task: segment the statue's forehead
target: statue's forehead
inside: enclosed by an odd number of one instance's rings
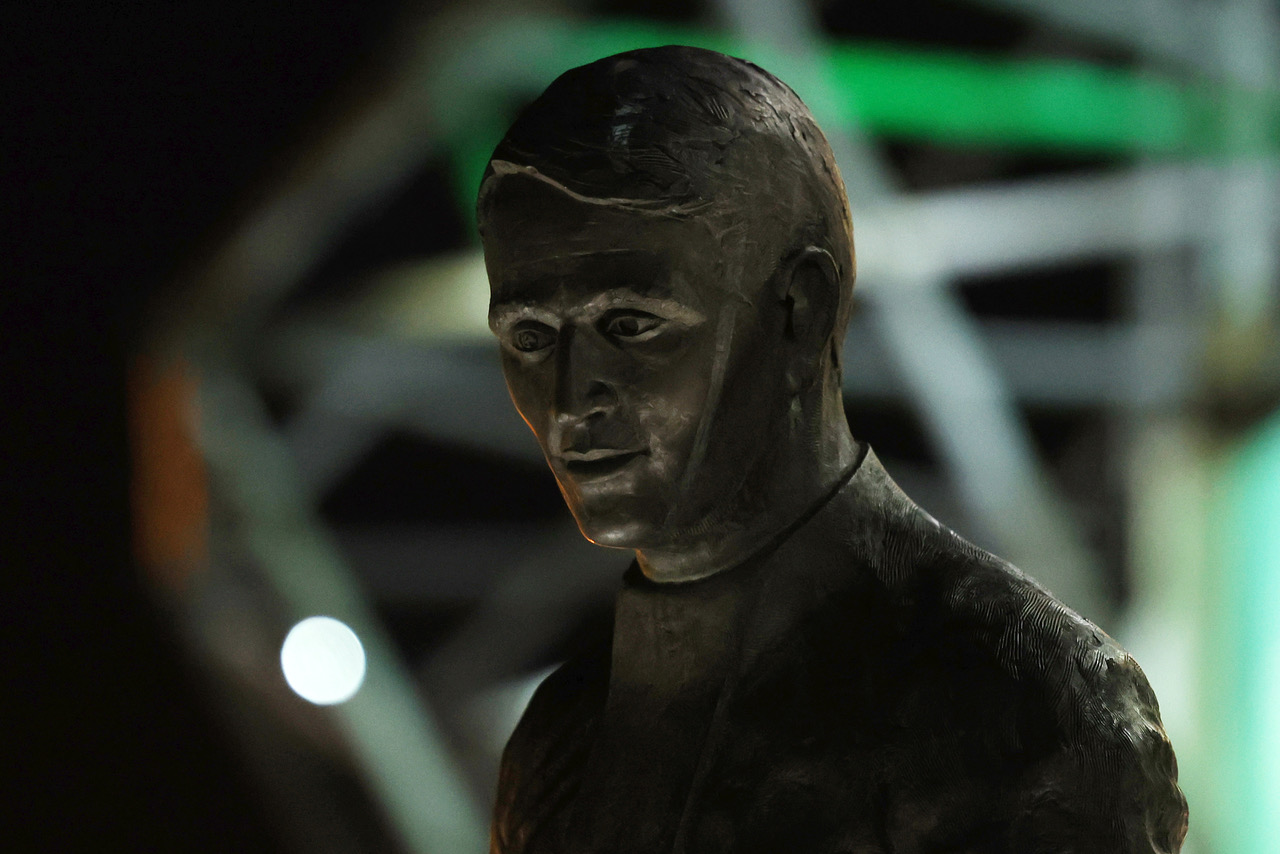
[[[626,247],[592,246],[586,251],[576,251],[570,246],[546,246],[534,251],[516,251],[505,256],[510,263],[495,262],[492,257],[486,256],[491,289],[490,317],[537,306],[553,312],[572,312],[591,305],[624,304],[650,311],[641,302],[663,303],[665,314],[682,307],[703,315],[715,312],[726,300],[743,301],[737,276],[727,275],[726,265],[715,250],[698,251],[672,248],[670,242],[656,241],[636,241]]]
[[[614,289],[627,289],[646,296],[671,297],[673,282],[672,258],[667,254],[642,248],[621,248],[593,247],[588,251],[577,251],[561,246],[548,246],[545,252],[528,252],[509,256],[508,264],[489,264],[491,287],[495,301],[516,301],[545,299],[566,289],[581,291],[585,293]]]
[[[687,186],[681,193],[664,192],[651,182],[644,193],[636,193],[635,179],[648,173],[623,159],[613,164],[609,175],[589,174],[600,170],[584,169],[574,170],[571,163],[546,162],[536,165],[515,162],[495,157],[489,164],[489,171],[479,190],[479,206],[482,211],[487,210],[495,196],[517,197],[542,195],[546,199],[547,194],[591,207],[675,218],[687,217],[706,210],[715,204],[715,193],[706,188],[700,193],[689,194]]]
[[[645,200],[585,198],[552,181],[520,172],[489,180],[482,234],[492,293],[495,301],[537,299],[567,287],[587,296],[594,290],[624,288],[659,298],[678,298],[706,304],[738,291],[742,283],[741,257],[748,217],[732,215],[732,200],[719,205],[707,202],[687,206],[678,214]]]
[[[482,230],[485,253],[492,266],[511,267],[571,263],[584,256],[626,253],[664,256],[670,261],[689,255],[692,261],[717,256],[723,247],[718,237],[725,231],[715,225],[720,218],[708,204],[701,213],[672,213],[669,208],[623,199],[584,198],[553,183],[533,183],[521,178],[508,178],[499,183],[511,186],[490,190]]]

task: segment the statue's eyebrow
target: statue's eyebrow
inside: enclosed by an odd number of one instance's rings
[[[631,288],[617,288],[601,292],[587,301],[583,307],[585,313],[591,315],[602,315],[611,310],[647,312],[691,326],[705,322],[705,316],[699,311],[677,300],[662,296],[650,296]],[[512,300],[490,304],[489,325],[496,332],[517,321],[527,319],[539,320],[550,326],[557,326],[563,319],[553,312],[526,300]]]
[[[537,307],[525,301],[513,301],[491,304],[488,315],[488,323],[492,332],[499,333],[505,327],[519,320],[528,319],[540,320],[550,326],[558,325],[559,320],[554,313]]]
[[[634,289],[616,289],[603,292],[587,303],[589,311],[602,314],[613,309],[625,311],[631,310],[646,312],[689,325],[695,325],[703,322],[706,318],[702,313],[684,303],[666,296],[667,290],[661,289],[662,296],[650,296]]]
[[[497,333],[501,326],[526,318],[540,319],[554,326],[557,320],[552,312],[539,308],[537,301],[554,293],[559,286],[561,279],[556,275],[543,275],[519,283],[518,290],[520,296],[513,296],[508,299],[491,299],[488,315],[490,328]]]
[[[610,288],[601,292],[613,294],[616,300],[626,296],[667,299],[673,296],[666,263],[651,252],[629,248],[593,248],[589,251],[557,252],[554,265],[550,270],[542,262],[522,271],[512,270],[512,276],[497,288],[498,299],[491,303],[490,315],[493,319],[511,307],[527,315],[527,306],[536,305],[539,300],[549,299],[562,288]]]

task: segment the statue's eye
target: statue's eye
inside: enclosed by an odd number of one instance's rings
[[[512,333],[511,344],[513,348],[521,352],[532,353],[548,348],[555,343],[555,334],[548,328],[541,325],[533,326],[522,326]]]
[[[606,334],[618,338],[638,338],[655,329],[660,325],[661,319],[653,315],[642,313],[628,312],[617,314],[607,319],[605,326]]]

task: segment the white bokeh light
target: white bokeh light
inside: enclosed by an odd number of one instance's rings
[[[366,656],[359,638],[345,623],[327,616],[313,616],[300,621],[288,633],[281,648],[281,665],[287,683],[301,697],[318,705],[332,705],[347,701],[359,690],[366,673]]]

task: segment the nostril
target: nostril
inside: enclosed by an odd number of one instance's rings
[[[607,409],[597,407],[583,410],[560,410],[555,413],[555,420],[562,433],[568,434],[575,431],[584,431],[607,414]]]
[[[617,401],[617,395],[609,384],[595,380],[582,384],[576,384],[562,388],[556,399],[557,419],[580,419],[606,413],[613,408]]]
[[[570,452],[586,452],[593,447],[593,433],[599,426],[601,418],[600,413],[590,413],[583,415],[568,413],[558,413],[557,418],[557,433],[555,445],[561,453]]]
[[[586,395],[587,400],[595,402],[602,401],[612,402],[614,395],[611,388],[604,381],[594,380],[589,383]]]

